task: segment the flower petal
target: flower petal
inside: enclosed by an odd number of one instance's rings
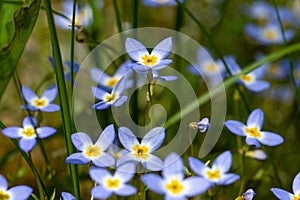
[[[120,127],[118,130],[118,134],[120,142],[124,147],[125,148],[130,151],[132,151],[134,147],[135,146],[140,144],[136,137],[131,131],[131,130],[125,127]]]
[[[162,172],[163,176],[164,177],[166,178],[167,177],[174,174],[183,174],[184,172],[184,165],[182,160],[179,155],[178,155],[175,153],[171,153],[165,158],[164,163],[164,168]]]
[[[113,156],[107,153],[103,152],[101,152],[101,155],[97,158],[92,160],[92,161],[96,166],[101,167],[109,167],[114,166],[115,162],[115,160]]]
[[[238,121],[234,120],[229,120],[225,122],[224,125],[233,133],[239,136],[246,136],[245,131],[244,133],[244,129],[245,125],[242,123]]]
[[[59,200],[76,200],[76,198],[74,197],[75,196],[68,192],[62,192],[61,195],[61,199]]]
[[[165,129],[162,127],[158,127],[151,129],[143,138],[140,145],[144,145],[148,147],[150,153],[158,149],[164,141],[165,137]]]
[[[293,192],[295,194],[299,193],[300,189],[300,171],[295,177],[293,181],[293,186],[292,184]]]
[[[257,147],[255,148],[260,148],[260,144],[258,139],[251,137],[246,137],[246,142],[249,146],[254,145]]]
[[[81,132],[78,132],[73,134],[72,133],[71,137],[73,145],[78,149],[76,150],[83,151],[85,150],[85,147],[93,145],[93,143],[90,137],[85,133]]]
[[[128,54],[133,60],[138,62],[141,61],[141,57],[146,54],[147,55],[149,55],[149,53],[143,44],[136,40],[131,38],[128,38],[126,39],[125,48]]]
[[[203,193],[209,189],[212,185],[211,182],[210,182],[203,178],[197,177],[191,177],[184,180],[184,184],[186,188],[185,195],[188,197],[192,197]]]
[[[100,102],[99,102],[92,106],[92,108],[99,110],[103,110],[108,108],[112,105],[111,104],[104,101]]]
[[[39,127],[41,128],[37,128],[36,131],[38,135],[39,138],[44,138],[48,137],[52,135],[56,132],[56,131],[57,130],[51,127]]]
[[[24,99],[25,99],[27,103],[30,103],[33,99],[37,99],[38,97],[32,90],[25,86],[22,86],[22,95]]]
[[[115,191],[116,194],[120,196],[129,196],[137,193],[137,189],[133,186],[129,185],[124,185],[123,187]]]
[[[213,163],[212,168],[216,168],[220,170],[220,171],[224,173],[229,171],[230,167],[231,169],[232,161],[232,155],[230,151],[225,151],[216,158]]]
[[[45,98],[46,99],[50,102],[54,101],[54,100],[56,97],[57,93],[57,89],[55,85],[50,86],[48,89],[45,90],[41,97],[41,98]]]
[[[151,190],[158,194],[162,194],[161,195],[165,194],[166,191],[164,190],[163,181],[161,177],[155,174],[144,174],[146,175],[142,175],[141,178],[142,182]]]
[[[21,138],[19,141],[19,145],[22,150],[26,152],[27,152],[31,151],[36,144],[36,140],[35,138],[33,139],[29,139]]]
[[[29,198],[33,190],[33,189],[27,186],[21,185],[20,186],[16,186],[9,189],[10,195],[11,195],[9,199],[12,200],[19,200],[24,199],[24,200]]]
[[[122,105],[127,101],[128,97],[126,96],[122,96],[116,100],[112,105],[116,107],[118,107]]]
[[[8,187],[8,183],[4,176],[0,175],[0,190],[2,190],[6,191]]]
[[[261,131],[262,136],[261,137],[260,139],[259,137],[259,141],[263,144],[269,146],[276,146],[282,143],[283,143],[284,139],[279,135],[271,132]]]
[[[90,162],[90,158],[89,160],[85,155],[82,154],[84,153],[74,153],[70,155],[66,158],[66,163],[76,164],[83,165],[81,164],[86,164]]]
[[[115,87],[112,89],[112,94],[116,93],[117,94],[121,95],[125,89],[126,85],[126,79],[127,78],[123,77],[116,83]]]
[[[97,84],[104,85],[102,84],[107,85],[103,83],[107,82],[105,81],[110,78],[107,74],[100,69],[95,67],[90,70],[90,75],[93,81],[95,81]]]
[[[93,167],[90,167],[89,174],[92,180],[98,183],[99,184],[103,184],[103,183],[105,179],[105,178],[110,177],[112,176],[110,172],[108,170],[101,168],[95,167],[91,166]]]
[[[164,59],[169,55],[172,50],[173,43],[172,42],[172,37],[169,37],[165,39],[158,43],[154,48],[151,53],[151,55],[156,55],[160,60]]]
[[[134,163],[126,163],[118,167],[114,175],[114,177],[118,178],[119,176],[120,178],[121,179],[122,179],[124,183],[128,182],[133,178],[135,174],[135,170],[136,166]]]
[[[55,104],[48,104],[47,106],[40,109],[42,112],[55,112],[60,110],[60,106]]]
[[[32,127],[36,127],[37,123],[35,118],[30,116],[26,116],[23,121],[22,124],[23,127],[29,126]]]
[[[22,136],[21,133],[23,129],[19,127],[8,127],[4,129],[3,128],[2,132],[4,135],[10,138],[18,138]]]
[[[194,172],[199,176],[204,176],[204,174],[205,176],[204,171],[207,167],[204,163],[197,159],[192,157],[189,157],[188,159],[190,167],[193,171]]]
[[[126,163],[130,163],[129,162],[134,164],[137,165],[139,161],[129,152],[125,153],[117,160],[117,167],[118,167]]]
[[[252,82],[247,84],[248,83],[244,82],[246,88],[251,91],[254,92],[260,92],[269,88],[270,87],[270,83],[266,81],[258,80],[256,80]]]
[[[227,173],[229,174],[223,174],[221,178],[216,182],[216,184],[221,185],[227,185],[231,184],[239,179],[240,177],[239,175],[231,173]]]
[[[141,162],[143,166],[147,169],[151,171],[159,171],[163,169],[163,164],[164,164],[162,160],[158,157],[154,155],[151,154],[150,153],[145,161],[143,159]]]
[[[114,125],[112,124],[108,126],[102,131],[102,132],[95,144],[95,145],[99,145],[100,146],[102,151],[104,151],[108,149],[108,148],[113,142],[115,138],[115,132]]]
[[[91,90],[92,88],[92,93],[95,97],[97,99],[102,100],[106,99],[104,97],[108,94],[110,94],[104,90],[101,89],[96,87],[92,87]]]
[[[108,190],[104,187],[99,185],[100,186],[97,186],[93,188],[92,188],[91,192],[93,197],[97,199],[106,199],[110,197],[113,193],[113,192]]]
[[[276,197],[281,200],[291,200],[293,199],[293,195],[290,193],[282,189],[276,188],[271,188],[271,190]]]

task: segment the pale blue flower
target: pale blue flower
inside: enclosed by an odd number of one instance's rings
[[[124,84],[126,84],[125,88],[127,89],[133,86],[133,81],[128,79],[131,74],[132,70],[127,67],[131,62],[130,61],[126,61],[115,71],[114,75],[110,76],[100,69],[95,67],[96,68],[92,68],[90,72],[90,75],[93,81],[95,81],[99,86],[108,91],[111,91],[121,78],[124,77],[125,81],[124,80]]]
[[[89,136],[86,133],[80,132],[75,133],[71,135],[72,142],[73,144],[79,152],[71,154],[71,155],[66,158],[66,163],[77,164],[86,164],[90,162],[91,162],[97,166],[102,167],[106,167],[113,166],[115,163],[114,157],[105,152],[109,147],[112,143],[115,137],[115,133],[114,126],[112,125],[108,125],[102,132],[95,144],[93,142]]]
[[[101,199],[106,199],[115,194],[119,196],[129,196],[135,194],[136,194],[137,190],[134,186],[127,184],[133,177],[135,173],[135,165],[132,163],[127,163],[117,168],[113,176],[108,170],[95,167],[91,167],[89,172],[91,179],[97,183],[98,185],[92,188],[91,193],[94,198]]]
[[[20,138],[19,143],[20,148],[24,151],[27,152],[31,151],[36,144],[36,139],[39,138],[44,138],[48,137],[52,135],[56,132],[56,129],[49,127],[45,126],[36,128],[37,124],[35,117],[28,116],[24,118],[23,122],[22,127],[12,126],[13,127],[8,127],[2,130],[3,134],[8,137],[11,138]]]
[[[239,175],[232,173],[228,173],[231,167],[232,163],[232,155],[230,151],[225,151],[217,157],[214,161],[212,165],[212,167],[207,166],[206,164],[195,158],[191,157],[189,157],[189,164],[192,170],[199,176],[204,178],[209,182],[211,187],[215,184],[220,185],[227,185],[231,184],[239,179],[240,177]]]
[[[27,200],[30,196],[33,190],[30,187],[23,185],[11,187],[12,188],[8,189],[8,184],[6,179],[1,174],[0,176],[0,194],[1,200]]]
[[[131,38],[127,38],[126,41],[125,47],[127,52],[131,59],[132,59],[136,62],[135,63],[128,66],[138,72],[146,72],[150,70],[157,71],[168,66],[168,65],[172,63],[172,60],[168,59],[166,59],[170,53],[172,49],[172,38],[168,37],[155,46],[151,53],[149,53],[145,46],[143,44],[136,40]]]
[[[264,1],[254,1],[251,5],[247,5],[245,9],[244,9],[246,14],[250,17],[256,20],[258,20],[258,22],[264,23],[268,23],[274,16],[274,7],[272,6],[268,3]]]
[[[84,4],[79,7],[78,5],[76,6],[75,17],[75,27],[80,27],[80,26],[85,28],[89,26],[93,21],[93,13],[92,9],[89,4]],[[57,26],[63,29],[67,30],[71,30],[72,23],[73,7],[73,1],[64,1],[63,4],[63,10],[62,12],[65,17],[59,15],[55,15],[55,21]]]
[[[177,4],[178,3],[174,0],[144,0],[142,1],[144,5],[153,7],[164,6],[176,6]],[[184,2],[184,0],[179,0],[180,2]]]
[[[102,110],[106,109],[111,106],[118,107],[125,103],[127,101],[128,97],[122,94],[126,86],[125,81],[126,83],[125,77],[121,78],[113,88],[111,92],[107,92],[104,90],[96,87],[92,87],[92,92],[95,97],[95,98],[100,100],[99,102],[93,105],[93,109],[94,108],[98,110]]]
[[[175,153],[170,153],[165,159],[163,166],[162,177],[156,174],[146,174],[141,176],[142,182],[151,190],[158,194],[164,195],[166,200],[173,199],[181,200],[186,199],[190,197],[196,196],[208,190],[210,186],[209,182],[203,178],[194,176],[192,177],[185,178],[184,171],[184,165],[182,159]]]
[[[204,118],[202,119],[198,122],[191,122],[189,125],[189,127],[195,129],[199,129],[200,132],[203,133],[210,127],[210,123],[208,118]]]
[[[51,86],[45,90],[41,97],[38,97],[32,90],[25,86],[22,86],[22,90],[21,92],[23,97],[27,104],[20,107],[31,111],[37,111],[39,110],[43,112],[54,112],[59,110],[60,108],[58,105],[50,103],[55,100],[57,94],[57,90],[55,86]]]
[[[65,79],[69,82],[71,82],[71,61],[65,61],[63,64],[63,68]],[[79,64],[75,61],[74,63],[73,72],[75,74],[78,72],[79,68]],[[55,71],[55,67],[54,60],[52,57],[49,57],[49,62],[50,60],[51,65]]]
[[[288,59],[284,59],[274,62],[270,63],[266,63],[266,71],[265,75],[268,79],[277,80],[282,80],[286,78],[290,72],[289,67],[290,66],[289,63]]]
[[[224,123],[227,128],[233,133],[239,136],[245,136],[246,138],[246,143],[249,145],[254,145],[258,148],[260,147],[260,143],[261,143],[268,146],[276,146],[280,144],[284,141],[282,137],[280,135],[270,132],[265,131],[261,131],[263,125],[264,119],[264,114],[262,110],[260,109],[254,109],[256,110],[252,111],[247,120],[247,125],[245,125],[241,122],[233,120],[229,120]]]
[[[300,173],[298,173],[295,178],[294,178],[292,187],[293,193],[293,194],[282,189],[278,188],[271,188],[271,190],[276,197],[281,200],[296,200],[300,199]]]
[[[162,160],[158,157],[152,154],[155,151],[160,147],[164,140],[165,136],[165,129],[161,127],[157,127],[150,130],[143,138],[140,143],[137,138],[128,128],[124,127],[119,127],[119,138],[120,142],[124,147],[128,151],[122,157],[117,160],[117,167],[127,162],[131,161],[137,163],[141,163],[143,167],[149,170],[153,171],[157,171],[162,169],[163,164]]]
[[[240,75],[239,80],[238,78],[238,83],[242,84],[249,90],[253,92],[259,92],[269,88],[270,86],[269,82],[261,80],[260,80],[263,76],[265,72],[265,67],[263,66],[260,67],[244,75]],[[234,57],[230,56],[226,56],[225,59],[232,74],[233,75],[235,75],[241,72],[241,68],[240,67],[236,61]]]
[[[256,194],[253,189],[248,189],[244,194],[243,192],[242,198],[243,196],[243,200],[252,200]]]
[[[247,151],[245,154],[246,157],[255,158],[253,159],[261,160],[265,160],[267,159],[267,155],[263,150],[259,149],[254,149],[256,150]]]
[[[75,196],[70,193],[67,192],[63,192],[62,191],[60,200],[76,200],[76,198],[74,197]]]
[[[284,43],[284,40],[282,35],[281,30],[279,23],[270,23],[265,26],[261,27],[253,24],[248,24],[245,26],[245,30],[248,35],[254,39],[260,44],[263,45],[282,44]],[[290,41],[293,37],[295,35],[295,31],[290,29],[286,29],[288,30],[285,30],[285,37],[287,41]]]

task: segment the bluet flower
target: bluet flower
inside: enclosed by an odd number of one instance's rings
[[[92,188],[91,192],[93,197],[99,199],[106,199],[115,194],[119,196],[129,196],[135,194],[137,191],[135,187],[128,184],[127,183],[133,178],[135,171],[135,165],[132,163],[127,163],[123,165],[122,165],[116,169],[116,170],[113,176],[108,170],[95,167],[91,167],[89,172],[91,179],[97,183],[98,185],[93,188]]]
[[[12,188],[8,189],[8,184],[6,179],[1,174],[0,176],[0,199],[3,200],[27,200],[30,196],[33,190],[30,187],[23,185],[11,187]]]
[[[24,151],[27,152],[31,151],[36,144],[36,139],[39,138],[45,138],[50,136],[54,134],[56,131],[54,128],[45,126],[46,127],[41,127],[35,128],[37,127],[37,123],[35,118],[30,116],[28,116],[24,118],[22,125],[24,127],[11,126],[13,127],[8,127],[2,130],[3,134],[8,137],[11,138],[20,138],[19,143],[20,148]]]
[[[177,2],[174,0],[144,0],[142,1],[144,5],[153,7],[164,6],[173,6],[177,5]],[[180,0],[178,1],[182,2],[185,0]]]
[[[282,36],[280,25],[277,23],[270,23],[265,26],[261,27],[253,24],[248,24],[245,26],[245,30],[248,35],[254,39],[260,44],[263,45],[282,44],[284,43],[284,40]],[[285,31],[285,37],[287,41],[290,41],[293,37],[295,33],[293,30],[289,29],[288,29],[286,30]]]
[[[155,151],[160,147],[164,140],[165,136],[165,129],[161,127],[157,127],[150,130],[143,138],[140,143],[137,138],[128,128],[124,127],[119,127],[119,138],[120,142],[124,147],[128,151],[122,157],[117,160],[117,167],[127,162],[132,161],[136,163],[141,163],[143,167],[149,170],[153,171],[157,171],[162,169],[163,164],[162,160],[158,157],[152,154]]]
[[[267,155],[263,150],[259,149],[254,149],[256,150],[247,151],[245,154],[246,157],[255,158],[253,159],[261,160],[265,160],[267,159]]]
[[[157,71],[163,68],[172,63],[172,60],[168,59],[166,59],[170,53],[172,49],[172,38],[168,37],[155,46],[151,53],[149,53],[145,46],[143,44],[136,40],[131,38],[127,38],[126,41],[125,47],[128,54],[136,63],[130,65],[128,66],[138,72],[146,72],[150,70],[150,69],[153,71]]]
[[[276,197],[281,200],[299,200],[300,198],[300,173],[298,173],[295,177],[293,181],[292,190],[293,190],[293,194],[282,189],[278,188],[271,188],[271,190]]]
[[[268,3],[264,1],[256,1],[251,4],[252,5],[247,5],[244,10],[247,15],[253,19],[257,20],[259,24],[265,24],[271,21],[271,18],[274,17],[274,8]]]
[[[127,101],[128,97],[124,95],[122,97],[122,94],[126,86],[125,86],[126,79],[125,81],[124,77],[119,80],[110,93],[105,91],[105,90],[95,87],[92,87],[92,92],[95,97],[95,98],[100,100],[99,102],[93,105],[93,109],[94,108],[98,110],[102,110],[106,109],[111,106],[118,107],[122,105],[123,103]]]
[[[253,189],[249,189],[244,193],[243,194],[243,195],[235,199],[238,200],[252,200],[256,194]]]
[[[246,143],[249,145],[254,145],[258,148],[260,147],[260,143],[261,143],[268,146],[276,146],[280,144],[284,141],[282,137],[280,135],[270,132],[265,131],[261,131],[263,125],[264,119],[264,114],[262,110],[260,109],[255,109],[255,110],[251,112],[247,120],[247,125],[235,120],[229,120],[224,123],[227,128],[233,133],[239,136],[245,136],[246,138]]]
[[[175,153],[170,153],[165,159],[162,172],[162,177],[156,174],[146,174],[141,176],[142,182],[151,190],[158,194],[164,195],[165,199],[186,199],[200,194],[204,192],[210,188],[210,183],[203,178],[199,177],[191,177],[185,178],[184,171],[184,165],[182,159]]]
[[[189,157],[189,164],[191,168],[197,175],[206,179],[206,180],[210,182],[210,187],[214,186],[214,184],[221,185],[227,185],[231,184],[240,178],[239,175],[232,173],[227,173],[231,167],[232,163],[232,155],[230,151],[225,151],[217,157],[213,163],[211,168],[204,163],[197,159],[192,157]]]
[[[21,108],[30,110],[31,111],[37,111],[39,110],[43,112],[54,112],[59,110],[60,108],[58,105],[50,103],[55,100],[57,94],[57,90],[55,86],[51,86],[47,89],[44,92],[41,96],[42,97],[38,97],[32,90],[25,86],[22,86],[22,96],[27,103],[27,105],[25,105],[21,106]]]
[[[283,59],[276,62],[268,63],[266,63],[266,71],[265,75],[268,79],[277,80],[282,80],[286,78],[289,73],[289,63],[288,59]]]
[[[76,200],[76,198],[70,193],[66,192],[62,192],[61,195],[61,196],[60,200]]]
[[[200,132],[203,133],[210,127],[209,119],[208,118],[204,118],[202,119],[198,122],[191,122],[189,125],[189,127],[195,129],[199,129]]]
[[[92,8],[88,5],[90,4],[85,4],[80,7],[78,5],[76,6],[75,17],[75,27],[79,27],[81,26],[85,28],[89,26],[93,21],[93,13]],[[55,15],[55,21],[57,26],[63,29],[67,30],[71,30],[72,23],[73,7],[73,1],[64,1],[63,4],[63,10],[62,12],[65,17],[59,15]]]
[[[253,92],[259,92],[269,88],[270,86],[269,82],[261,80],[259,79],[262,78],[265,72],[265,68],[262,66],[244,75],[240,75],[238,82],[239,83],[243,84],[247,89]],[[225,58],[225,59],[232,74],[233,75],[235,75],[241,72],[241,68],[240,67],[233,56],[229,56]]]
[[[91,69],[90,73],[92,80],[96,82],[99,86],[101,86],[105,89],[109,91],[111,91],[121,78],[124,77],[125,81],[124,80],[124,84],[126,84],[125,88],[127,89],[133,86],[133,81],[131,80],[129,80],[129,75],[130,77],[132,71],[126,67],[131,63],[130,61],[126,61],[118,68],[114,74],[115,75],[110,76],[100,69],[95,67]]]
[[[68,163],[75,164],[86,164],[90,162],[90,161],[97,166],[102,167],[106,167],[113,166],[115,163],[114,157],[105,152],[109,147],[112,143],[115,137],[115,133],[114,126],[112,125],[108,125],[102,132],[94,145],[91,139],[86,133],[80,132],[75,133],[71,135],[72,142],[73,144],[79,152],[71,154],[71,155],[66,158],[66,162]]]
[[[63,68],[65,79],[69,82],[71,82],[71,61],[65,61],[63,64]],[[79,65],[75,60],[73,68],[73,72],[75,75],[78,71],[79,69]],[[55,69],[54,59],[51,57],[49,57],[49,61],[50,61],[52,67]]]

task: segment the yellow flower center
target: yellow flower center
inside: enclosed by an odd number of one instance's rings
[[[174,180],[174,179],[170,181],[171,182],[166,185],[166,189],[170,191],[171,193],[176,194],[180,193],[183,189],[184,187],[178,180]]]
[[[39,108],[46,106],[47,102],[45,99],[36,99],[33,101],[33,105],[36,107],[40,107]]]
[[[28,128],[22,130],[22,134],[27,137],[31,137],[35,135],[36,134],[35,131],[32,127],[28,127]]]
[[[273,64],[269,66],[268,71],[269,73],[273,75],[277,75],[279,72],[279,68],[281,67],[277,64]]]
[[[276,30],[272,30],[268,29],[270,30],[266,30],[263,32],[263,36],[267,39],[274,40],[277,38],[278,38],[278,32]]]
[[[211,73],[215,72],[218,72],[219,69],[217,65],[213,63],[207,63],[205,66],[206,71],[209,72],[213,72]]]
[[[245,82],[251,82],[253,79],[254,78],[250,75],[242,75],[240,78]]]
[[[107,182],[107,187],[110,188],[118,188],[120,184],[120,181],[117,179],[108,179]]]
[[[261,137],[261,133],[256,129],[258,128],[246,128],[245,130],[246,134],[247,134],[252,137],[258,138]]]
[[[100,147],[98,146],[88,146],[85,151],[85,155],[88,157],[98,157],[100,154]]]
[[[298,195],[293,196],[293,200],[300,200],[300,193],[298,193]]]
[[[137,158],[146,159],[147,159],[148,155],[148,150],[149,150],[145,145],[141,146],[140,145],[136,145],[133,149],[134,150],[134,154]]]
[[[107,85],[108,86],[112,88],[113,87],[114,87],[119,80],[119,78],[112,78],[108,79],[106,83]]]
[[[9,200],[10,198],[9,194],[8,194],[2,190],[0,190],[0,200]]]
[[[213,170],[208,170],[206,173],[206,174],[208,178],[213,180],[214,179],[218,179],[222,176],[220,176],[220,171],[217,169]]]
[[[145,55],[141,57],[142,61],[142,64],[148,66],[152,66],[156,64],[157,64],[158,60],[158,57],[155,55]]]
[[[112,95],[108,94],[104,97],[104,100],[107,102],[113,102],[117,99],[117,95],[115,94]]]

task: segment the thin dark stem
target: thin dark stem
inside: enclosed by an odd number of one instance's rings
[[[119,33],[123,31],[122,26],[120,13],[118,8],[117,1],[115,0],[113,0],[113,4],[116,18],[117,25],[118,31]]]

